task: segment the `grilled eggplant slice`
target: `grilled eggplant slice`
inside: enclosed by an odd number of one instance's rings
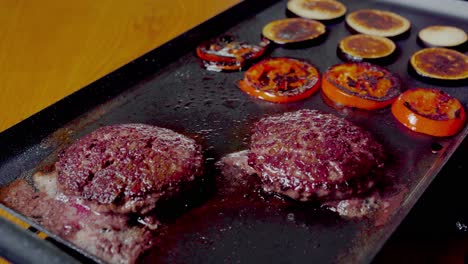
[[[300,17],[309,19],[322,20],[331,20],[336,19],[341,17],[345,14],[347,10],[345,5],[338,1],[334,0],[289,0],[287,4],[287,9],[294,14]]]
[[[416,74],[422,77],[439,80],[450,81],[464,80],[468,78],[468,56],[457,51],[445,48],[425,48],[414,53],[410,60],[410,65]]]
[[[398,36],[406,32],[410,29],[411,25],[409,20],[395,13],[387,11],[372,9],[364,9],[353,12],[346,17],[346,22],[349,27],[353,30],[360,33],[377,36],[386,37],[393,37]]]
[[[346,61],[353,61],[357,62],[366,61],[375,63],[391,56],[396,50],[396,46],[394,42],[388,38],[376,36],[361,34],[354,35],[348,36],[341,40],[338,46],[338,53],[339,57]]]
[[[465,43],[468,39],[468,37],[465,31],[459,28],[451,26],[435,25],[424,28],[420,31],[418,35],[420,41],[425,45],[429,47],[454,47],[459,46]]]
[[[322,35],[326,32],[326,27],[321,23],[317,21],[301,18],[288,18],[271,22],[264,27],[262,32],[263,36],[275,43],[281,45],[286,44],[299,43],[316,39]]]

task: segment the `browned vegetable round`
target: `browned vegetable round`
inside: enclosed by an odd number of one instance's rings
[[[287,103],[302,100],[309,97],[317,91],[320,87],[320,75],[318,70],[312,65],[304,61],[296,59],[283,57],[278,57],[274,58],[269,58],[255,64],[245,72],[244,79],[239,81],[238,85],[240,89],[251,96],[264,100],[277,103]]]
[[[389,106],[396,98],[400,93],[401,83],[397,76],[384,68],[370,63],[345,63],[332,66],[323,74],[322,83],[322,93],[337,106],[355,107],[360,109],[371,110],[377,110]]]
[[[302,42],[315,39],[320,36],[324,34],[326,30],[325,26],[321,23],[317,21],[301,18],[288,18],[271,22],[264,27],[262,33],[265,37],[278,44],[282,44],[295,43]]]
[[[465,125],[467,117],[463,106],[457,99],[440,90],[423,88],[415,88],[407,91],[399,96],[392,106],[392,113],[396,119],[410,130],[434,136],[444,137],[451,136],[459,132]]]
[[[468,78],[468,56],[454,50],[443,48],[427,48],[418,51],[411,56],[410,63],[416,73],[421,76],[424,77],[441,80],[463,80]]]
[[[224,35],[217,38],[201,43],[196,49],[196,54],[202,61],[204,67],[209,70],[216,71],[229,71],[240,70],[248,63],[261,57],[265,52],[270,42],[271,41],[265,39],[261,41],[259,45],[256,45],[238,41],[232,36],[228,35]]]
[[[344,15],[347,10],[345,5],[338,1],[334,0],[289,0],[287,6],[288,10],[298,16],[309,19],[324,20],[329,20],[338,18]]]
[[[384,58],[389,56],[396,50],[396,46],[393,41],[389,39],[384,37],[374,36],[362,34],[357,34],[346,37],[341,40],[338,47],[343,56],[346,60],[355,61],[374,60]]]
[[[370,35],[386,37],[392,37],[397,36],[409,30],[411,23],[405,18],[399,15],[392,12],[380,10],[372,9],[364,9],[353,12],[346,17],[346,21],[347,25],[357,32],[366,34]]]

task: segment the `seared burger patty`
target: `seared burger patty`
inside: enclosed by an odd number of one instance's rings
[[[119,213],[139,213],[143,214],[154,208],[156,202],[160,199],[168,198],[178,192],[181,186],[192,181],[202,174],[202,166],[203,160],[200,146],[193,140],[171,130],[142,124],[122,124],[103,127],[79,139],[59,155],[59,159],[56,165],[59,189],[66,195],[79,196],[91,202],[94,210],[105,212],[111,211]]]
[[[252,132],[250,151],[248,155],[248,164],[256,171],[262,182],[263,187],[266,191],[279,193],[301,201],[307,201],[315,199],[329,200],[336,199],[341,199],[364,192],[374,185],[377,171],[383,167],[384,153],[382,146],[367,132],[348,121],[330,114],[326,114],[315,110],[301,110],[296,112],[292,112],[265,118],[256,123]]]
[[[140,255],[152,246],[154,236],[149,229],[143,226],[130,224],[128,215],[117,214],[95,213],[77,199],[66,199],[66,197],[57,197],[55,172],[50,174],[41,174],[34,177],[34,183],[39,192],[35,192],[34,188],[24,180],[20,179],[15,181],[5,188],[0,189],[0,202],[28,217],[45,228],[81,248],[109,263],[136,263]]]

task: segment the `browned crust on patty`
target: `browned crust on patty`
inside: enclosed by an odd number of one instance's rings
[[[56,165],[59,187],[61,191],[68,195],[82,197],[96,205],[94,209],[98,211],[112,211],[120,213],[144,213],[154,208],[156,202],[160,199],[168,198],[177,193],[183,184],[193,181],[196,177],[201,175],[203,160],[200,146],[193,140],[171,130],[143,124],[122,124],[103,127],[79,139],[59,155],[59,159]]]
[[[262,181],[265,190],[283,194],[297,200],[306,201],[317,198],[322,199],[341,199],[345,197],[366,191],[374,185],[377,171],[382,168],[385,155],[382,147],[368,132],[341,118],[314,110],[301,110],[296,112],[292,112],[265,118],[256,123],[252,135],[248,164],[255,170]]]

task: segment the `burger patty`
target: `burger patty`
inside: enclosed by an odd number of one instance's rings
[[[119,124],[100,128],[89,134],[79,139],[59,155],[59,159],[56,163],[56,169],[58,173],[58,184],[60,191],[67,195],[81,197],[90,202],[94,210],[101,212],[132,213],[146,213],[155,207],[157,200],[169,198],[179,192],[180,188],[202,174],[203,158],[201,152],[201,148],[194,140],[168,129],[142,124]]]
[[[252,133],[250,150],[248,154],[248,165],[253,168],[262,181],[262,185],[265,191],[279,193],[301,201],[307,201],[315,199],[328,200],[341,199],[362,193],[373,187],[379,170],[383,167],[385,158],[383,147],[366,131],[348,121],[330,114],[326,114],[316,110],[301,110],[275,116],[267,117],[257,122],[254,126]]]
[[[34,176],[34,188],[23,179],[16,180],[8,186],[0,189],[0,202],[28,217],[45,228],[79,247],[109,263],[136,263],[139,257],[153,245],[154,234],[146,226],[130,224],[130,219],[127,215],[108,213],[95,213],[77,199],[62,197],[57,193],[56,174],[38,174]],[[39,191],[34,191],[35,186]]]

